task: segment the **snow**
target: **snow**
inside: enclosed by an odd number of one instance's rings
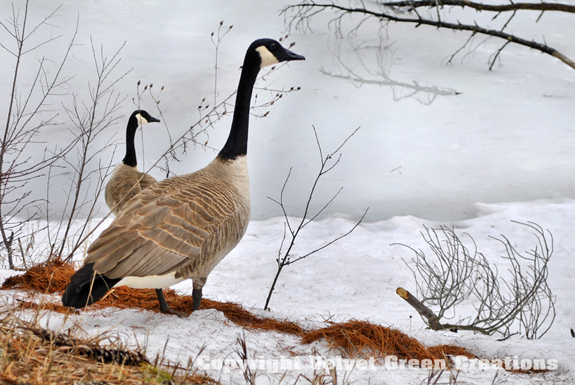
[[[275,271],[275,260],[283,232],[283,218],[274,218],[263,221],[252,221],[242,242],[213,271],[204,289],[204,298],[239,303],[259,316],[296,321],[306,328],[327,327],[329,323],[357,319],[396,328],[428,345],[450,344],[465,347],[481,358],[491,360],[543,360],[548,365],[556,365],[557,369],[545,374],[514,374],[500,370],[479,368],[477,363],[464,362],[457,383],[491,384],[495,375],[511,384],[572,383],[575,369],[573,343],[569,330],[573,326],[573,305],[570,297],[575,268],[571,262],[570,250],[575,249],[575,241],[571,235],[571,224],[575,219],[575,200],[564,199],[498,204],[477,204],[478,217],[472,219],[447,223],[425,220],[413,216],[397,217],[382,221],[363,223],[350,235],[331,246],[283,270],[271,300],[271,312],[262,311]],[[535,239],[528,228],[512,221],[534,221],[552,233],[555,247],[550,264],[549,283],[556,299],[557,317],[550,331],[541,339],[527,340],[519,334],[500,342],[500,335],[488,336],[462,331],[454,333],[448,331],[436,332],[427,329],[415,310],[394,293],[397,287],[403,287],[415,293],[413,276],[403,260],[409,261],[414,255],[409,249],[391,244],[403,243],[431,254],[420,236],[423,226],[436,227],[443,224],[454,227],[459,236],[464,232],[471,235],[490,262],[500,263],[504,247],[491,237],[505,235],[520,252],[535,248]],[[119,334],[130,347],[144,346],[149,357],[161,356],[185,366],[191,357],[201,370],[224,383],[243,383],[243,372],[234,362],[239,361],[237,339],[245,336],[252,367],[258,373],[257,384],[277,384],[285,373],[284,383],[294,383],[299,373],[313,376],[312,360],[323,362],[341,357],[322,342],[305,345],[296,336],[240,328],[228,320],[223,313],[212,309],[196,311],[186,319],[145,311],[108,308],[65,317],[55,313],[45,314],[40,323],[55,330],[65,330],[78,323],[89,335],[110,331]],[[351,371],[342,360],[337,368],[339,378],[345,377],[352,383],[393,383],[418,384],[430,374],[426,369],[394,369],[393,362],[387,365],[356,361],[357,368]],[[312,222],[300,235],[294,253],[301,255],[323,244],[327,238],[347,232],[356,222],[341,216],[333,216],[328,219]],[[173,287],[180,293],[191,295],[192,281],[185,281]],[[11,291],[1,291],[3,302],[9,307],[13,297],[25,295]],[[460,309],[456,319],[473,314],[470,303]],[[36,296],[36,300],[60,301],[58,296]],[[300,365],[292,370],[277,369],[298,360]],[[16,272],[2,271],[3,278]],[[227,362],[222,370],[217,369],[220,362]],[[324,369],[316,367],[316,373]]]
[[[205,298],[239,303],[260,315],[292,320],[315,327],[325,326],[327,321],[364,320],[397,328],[429,345],[449,343],[468,348],[480,357],[557,360],[558,369],[546,374],[526,375],[498,371],[498,376],[509,384],[570,383],[575,382],[575,353],[569,328],[575,328],[572,290],[575,274],[571,253],[575,248],[572,231],[575,218],[573,109],[575,72],[556,59],[522,47],[508,45],[491,72],[486,62],[501,43],[493,39],[479,45],[480,38],[447,65],[448,57],[466,42],[467,35],[393,23],[384,33],[392,47],[383,53],[381,69],[377,63],[378,25],[369,21],[355,34],[337,37],[327,27],[325,14],[312,23],[313,34],[294,30],[287,41],[297,43],[291,50],[307,57],[305,62],[292,63],[271,74],[257,86],[278,89],[301,86],[302,90],[288,94],[269,109],[269,117],[251,119],[249,159],[253,216],[245,238],[212,273],[204,289]],[[197,120],[200,100],[213,100],[215,50],[209,38],[221,20],[234,28],[223,39],[218,52],[218,101],[234,92],[244,51],[253,39],[286,35],[281,9],[288,1],[247,2],[148,1],[135,7],[131,3],[106,0],[63,5],[45,32],[64,37],[27,55],[31,67],[41,55],[61,55],[79,17],[78,37],[65,74],[79,75],[70,82],[67,90],[87,99],[87,81],[94,81],[90,36],[109,58],[125,41],[117,76],[133,68],[114,88],[127,97],[119,111],[126,117],[135,109],[136,81],[166,87],[161,98],[162,112],[174,138]],[[409,249],[391,244],[401,243],[426,250],[420,234],[424,226],[452,225],[458,233],[468,232],[491,262],[500,263],[503,245],[489,237],[507,236],[521,251],[535,247],[532,232],[513,221],[538,223],[553,234],[555,249],[551,260],[549,282],[556,298],[557,317],[549,333],[539,340],[525,340],[519,334],[504,341],[467,332],[434,332],[427,330],[415,311],[394,293],[399,285],[415,293],[413,276],[403,261],[414,257]],[[296,351],[302,361],[302,369],[289,371],[282,383],[294,383],[299,372],[310,376],[313,370],[305,365],[316,350],[321,358],[336,358],[323,342],[303,346],[297,337],[241,329],[216,310],[197,311],[187,319],[135,310],[106,309],[63,318],[57,314],[46,315],[41,322],[58,331],[79,323],[86,332],[93,334],[109,330],[120,334],[130,346],[145,346],[150,358],[165,351],[166,359],[184,364],[201,354],[208,364],[237,357],[237,338],[245,334],[249,354],[258,361],[258,384],[278,383],[284,372],[274,373],[273,365]],[[356,127],[362,127],[343,148],[340,164],[324,178],[311,208],[316,212],[341,186],[345,187],[328,210],[301,233],[293,253],[301,255],[348,231],[369,206],[365,221],[348,237],[283,271],[271,301],[271,313],[262,310],[275,270],[275,261],[285,225],[279,207],[266,197],[277,198],[290,168],[294,167],[285,193],[288,214],[297,220],[320,165],[312,124],[317,130],[324,153],[334,150]],[[536,24],[533,16],[517,16],[509,26],[516,35],[544,42],[570,57],[575,57],[575,25],[570,15],[546,12]],[[427,370],[387,370],[381,364],[372,369],[367,362],[367,370],[338,368],[338,376],[357,384],[420,384],[429,374]],[[138,152],[141,167],[151,165],[169,146],[164,128],[142,130],[145,152]],[[193,171],[209,163],[215,152],[196,148],[169,166],[177,174]],[[463,369],[457,383],[492,384],[496,370]],[[224,117],[209,133],[209,146],[218,149],[227,136],[230,120]],[[224,383],[244,383],[241,370],[212,370],[205,365],[208,374]],[[61,3],[48,0],[31,4],[31,17],[38,21]],[[54,128],[40,140],[65,141],[66,126]],[[474,18],[495,28],[505,20],[491,21],[492,14],[473,13]],[[4,50],[0,54],[4,74],[11,73],[12,60]],[[7,307],[22,293],[3,290],[0,294]],[[124,123],[118,123],[105,141],[114,135],[122,143]],[[180,293],[191,294],[191,281],[174,286]],[[387,80],[362,68],[360,56],[372,71],[386,71]],[[41,198],[45,191],[45,181],[37,180],[34,191]],[[153,102],[147,97],[141,106],[156,117]],[[445,9],[445,15],[466,21],[460,11]],[[62,208],[62,202],[56,193],[50,202],[54,211]],[[344,65],[362,78],[351,81],[337,76],[349,76]],[[121,150],[104,155],[118,163],[123,155]],[[12,80],[7,74],[0,81],[3,90],[8,90]],[[0,14],[10,15],[9,2],[0,3]],[[421,90],[412,97],[407,84]],[[6,91],[0,95],[0,105],[6,106]],[[162,180],[161,170],[153,169],[152,175]],[[42,251],[42,240],[38,236],[35,248]],[[343,25],[345,33],[357,19]],[[100,214],[108,213],[101,199]],[[1,271],[2,278],[16,273]],[[270,93],[259,90],[262,100]]]

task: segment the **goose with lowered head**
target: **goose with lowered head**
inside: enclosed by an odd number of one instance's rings
[[[210,272],[240,241],[248,226],[250,211],[249,179],[246,159],[251,96],[258,73],[261,68],[281,62],[306,59],[283,47],[279,42],[271,39],[258,39],[250,45],[245,56],[239,83],[231,128],[227,141],[215,159],[203,169],[190,174],[168,178],[142,191],[131,200],[108,227],[91,246],[83,266],[73,276],[62,298],[63,305],[81,308],[97,301],[113,287],[124,285],[135,288],[155,288],[162,312],[171,312],[160,289],[173,285],[186,279],[193,279],[193,310],[199,309],[202,296],[202,289]]]

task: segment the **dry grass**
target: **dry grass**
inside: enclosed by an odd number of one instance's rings
[[[190,373],[176,376],[172,373],[178,368],[159,369],[149,363],[145,356],[140,353],[127,350],[117,340],[110,343],[110,339],[104,336],[100,336],[83,339],[46,330],[33,323],[26,323],[11,315],[0,321],[0,384],[31,385],[58,384],[147,384],[216,384],[211,378]]]

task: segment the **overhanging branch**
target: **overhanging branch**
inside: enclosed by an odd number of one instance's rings
[[[539,3],[513,3],[497,5],[478,3],[465,0],[417,0],[415,1],[403,1],[381,2],[378,4],[388,7],[407,7],[413,9],[423,7],[427,7],[431,8],[435,7],[454,6],[468,7],[480,11],[505,12],[521,10],[546,11],[557,11],[562,12],[575,13],[575,5],[552,3],[547,3],[543,2]]]
[[[341,6],[333,3],[329,4],[320,4],[312,2],[302,2],[302,3],[286,7],[281,11],[284,13],[290,10],[296,10],[297,14],[292,18],[301,20],[308,19],[322,11],[331,9],[342,14],[358,14],[371,16],[382,20],[386,20],[401,23],[408,23],[415,24],[415,28],[421,25],[426,25],[444,29],[449,29],[457,31],[468,31],[477,34],[500,38],[508,42],[528,47],[557,58],[575,70],[575,62],[555,49],[544,44],[539,43],[521,38],[503,31],[490,29],[478,26],[477,24],[471,25],[459,23],[451,23],[441,20],[436,20],[426,19],[420,16],[416,18],[402,17],[383,12],[378,12],[363,8],[354,8]]]

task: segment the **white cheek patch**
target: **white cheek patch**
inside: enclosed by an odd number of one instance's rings
[[[143,126],[143,125],[148,123],[148,120],[141,115],[142,114],[138,114],[140,113],[136,114],[136,118],[139,126]]]
[[[279,62],[275,56],[264,46],[261,46],[255,49],[258,51],[260,55],[262,61],[261,65],[260,69],[261,68],[275,64],[279,63]]]

